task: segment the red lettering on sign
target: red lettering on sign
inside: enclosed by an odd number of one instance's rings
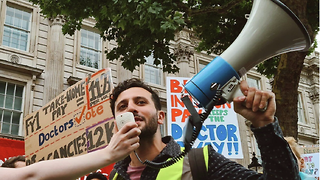
[[[75,121],[79,124],[81,121],[82,117],[84,113],[85,107],[86,107],[85,104],[82,110],[81,114],[79,118],[77,117],[75,117]]]

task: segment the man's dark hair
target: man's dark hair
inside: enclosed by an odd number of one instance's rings
[[[155,91],[152,90],[152,88],[139,79],[135,78],[131,78],[120,83],[114,88],[110,96],[110,104],[113,115],[114,117],[115,115],[115,102],[120,94],[124,91],[133,87],[139,87],[144,89],[150,92],[152,97],[152,99],[155,105],[155,107],[157,110],[161,110],[161,104],[160,99],[158,95]]]
[[[15,168],[15,163],[19,161],[25,162],[25,157],[21,155],[13,157],[12,157],[5,161],[1,166],[1,167],[14,168]]]
[[[100,180],[108,180],[107,177],[102,174],[98,172],[94,172],[94,173],[89,174],[86,179],[86,180],[90,180],[96,178]]]

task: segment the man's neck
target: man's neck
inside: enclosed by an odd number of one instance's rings
[[[152,161],[156,156],[158,156],[163,149],[166,145],[166,144],[162,142],[161,134],[156,133],[154,137],[151,139],[144,139],[140,141],[140,146],[136,151],[137,154],[143,163],[146,160]],[[134,167],[143,166],[143,164],[139,161],[134,152],[130,154],[130,156],[131,160],[130,165]]]

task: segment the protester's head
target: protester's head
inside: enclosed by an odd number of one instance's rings
[[[161,106],[160,99],[156,92],[152,90],[152,88],[139,79],[135,78],[132,78],[119,83],[113,90],[111,96],[110,100],[110,104],[112,111],[112,112],[115,117],[115,102],[120,94],[124,91],[131,88],[135,87],[139,87],[144,89],[151,93],[151,96],[156,110],[161,110]]]
[[[26,165],[25,161],[25,157],[21,155],[13,157],[12,157],[5,161],[1,166],[2,167],[12,168],[16,168],[25,167]]]
[[[296,158],[298,163],[299,169],[301,172],[301,169],[305,168],[304,159],[301,155],[298,150],[298,145],[295,139],[296,138],[290,137],[284,137],[284,138],[288,143],[292,150]]]
[[[108,180],[107,177],[102,174],[98,172],[94,172],[94,173],[89,174],[86,179],[87,180]]]
[[[161,107],[160,100],[159,96],[147,85],[140,80],[135,78],[133,78],[118,84],[114,89],[110,97],[110,104],[114,117],[125,112],[131,112],[134,114],[135,120],[141,130],[140,140],[153,138],[158,129],[160,134],[159,124],[162,124],[165,116],[163,111],[161,111]]]

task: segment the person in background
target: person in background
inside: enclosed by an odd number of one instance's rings
[[[192,174],[189,161],[187,155],[176,163],[168,167],[160,169],[152,168],[143,164],[147,160],[157,162],[163,162],[180,154],[182,150],[178,143],[171,136],[161,137],[160,126],[165,120],[165,112],[161,110],[160,98],[153,89],[139,79],[134,78],[119,83],[113,90],[110,96],[110,105],[114,117],[127,112],[132,112],[136,122],[141,131],[140,138],[140,147],[124,159],[116,163],[113,170],[110,174],[109,179],[118,180],[179,180],[184,180],[195,179]],[[276,108],[274,93],[267,91],[262,91],[252,87],[248,87],[246,81],[241,81],[240,88],[244,96],[236,97],[233,99],[235,112],[236,112],[252,122],[251,128],[257,140],[262,156],[264,170],[263,174],[250,170],[216,152],[210,144],[202,148],[206,171],[206,175],[202,179],[218,180],[245,179],[256,180],[260,179],[271,180],[300,180],[298,168],[296,160],[287,142],[283,139],[282,132],[275,114]],[[267,107],[265,111],[258,110]],[[119,129],[115,126],[116,131]]]
[[[315,177],[312,176],[301,171],[305,168],[305,165],[304,158],[303,158],[298,150],[298,145],[294,137],[284,137],[284,138],[288,143],[294,154],[296,159],[297,159],[298,164],[299,168],[299,174],[301,178],[301,180],[315,180]]]
[[[12,168],[16,168],[25,167],[26,165],[25,161],[25,157],[21,155],[13,157],[12,157],[5,161],[1,166],[2,167]]]
[[[93,152],[78,156],[74,157],[50,160],[38,162],[25,167],[17,168],[8,168],[0,167],[0,180],[68,180],[72,180],[90,173],[98,169],[109,165],[124,158],[130,153],[139,147],[139,138],[138,136],[141,132],[136,123],[132,122],[124,125],[122,129],[113,135],[108,145],[104,148]]]
[[[87,180],[108,180],[106,176],[105,177],[102,173],[96,172],[89,174],[86,179]]]

